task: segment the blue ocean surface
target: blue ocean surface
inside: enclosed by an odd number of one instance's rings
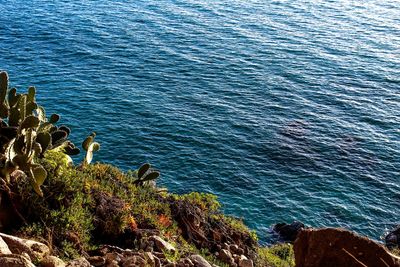
[[[72,139],[77,145],[94,129],[103,149],[94,156],[96,160],[115,164],[125,170],[137,168],[142,162],[150,162],[163,173],[159,183],[173,192],[205,191],[218,195],[225,212],[243,218],[248,225],[257,230],[262,240],[268,240],[270,226],[276,222],[298,220],[315,227],[330,226],[345,227],[378,240],[388,230],[400,222],[400,2],[392,0],[369,0],[361,1],[339,0],[280,0],[137,0],[133,1],[1,0],[0,5],[0,69],[8,71],[11,85],[23,91],[32,84],[38,88],[38,101],[51,113],[61,113],[63,123],[73,128]]]

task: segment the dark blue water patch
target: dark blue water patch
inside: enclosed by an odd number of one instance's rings
[[[270,226],[276,222],[298,220],[312,226],[342,226],[377,239],[400,220],[398,215],[400,188],[397,181],[400,171],[400,77],[398,52],[400,48],[399,8],[395,1],[368,0],[362,4],[339,1],[189,1],[137,1],[130,3],[119,1],[76,2],[74,1],[3,1],[0,6],[0,69],[8,70],[12,85],[24,90],[31,84],[38,88],[38,99],[50,113],[56,112],[62,114],[62,122],[72,127],[72,139],[77,143],[95,129],[102,147],[95,159],[115,164],[126,170],[150,160],[163,174],[159,182],[174,192],[205,191],[219,195],[225,212],[245,219],[248,225],[258,230],[262,240],[268,240]]]

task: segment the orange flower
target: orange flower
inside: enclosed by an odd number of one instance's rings
[[[167,239],[173,239],[173,235],[174,236],[172,232],[167,231],[164,235]]]
[[[161,225],[167,228],[168,227],[173,223],[171,221],[166,215],[162,214],[160,215],[159,216],[158,220]]]
[[[129,216],[128,219],[128,224],[131,230],[133,231],[138,229],[138,227],[136,222],[132,216]]]

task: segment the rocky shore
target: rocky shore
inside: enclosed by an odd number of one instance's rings
[[[102,245],[95,249],[84,253],[85,255],[72,260],[66,261],[52,254],[51,248],[47,245],[37,241],[0,233],[0,266],[5,267],[127,267],[159,267],[163,266],[170,267],[217,267],[222,265],[210,263],[204,256],[197,254],[188,254],[178,258],[170,258],[178,251],[175,246],[151,232],[147,232],[140,241],[137,248],[130,249],[107,245]],[[367,238],[343,229],[326,228],[322,229],[300,229],[294,242],[295,267],[330,267],[391,266],[400,266],[400,257],[393,255],[383,246]],[[245,256],[243,249],[235,245],[224,244],[223,248],[215,255],[224,266],[239,267],[255,267],[253,260]],[[269,267],[276,265],[265,263]]]
[[[165,253],[175,253],[176,248],[172,245],[158,236],[153,235],[140,245],[141,249],[123,249],[116,246],[104,245],[95,250],[89,252],[86,257],[82,257],[66,262],[56,256],[52,255],[49,247],[43,243],[32,240],[20,238],[13,236],[0,233],[0,266],[9,267],[9,266],[24,267],[40,266],[45,267],[54,267],[77,266],[86,267],[95,266],[114,267],[121,266],[125,267],[140,266],[150,266],[157,267],[162,266],[191,267],[195,266],[202,267],[207,267],[216,266],[215,264],[211,265],[203,256],[196,254],[189,255],[176,260],[175,262],[167,258]],[[248,267],[254,266],[253,261],[244,256],[240,248],[235,245],[227,246],[220,251],[219,258],[230,266]]]
[[[13,236],[0,233],[0,266],[5,267],[31,267],[35,266],[48,267],[88,267],[92,266],[101,267],[128,267],[139,266],[143,267],[147,266],[158,267],[162,266],[177,267],[207,267],[218,266],[208,262],[204,257],[198,254],[191,254],[174,260],[168,259],[168,255],[174,254],[177,250],[174,246],[156,235],[152,235],[141,242],[138,249],[123,249],[117,246],[103,245],[95,250],[90,251],[84,256],[69,261],[65,261],[51,254],[51,249],[45,244],[32,240],[20,238]],[[248,267],[254,266],[253,261],[245,256],[240,248],[235,245],[227,246],[219,252],[219,258],[229,266]]]

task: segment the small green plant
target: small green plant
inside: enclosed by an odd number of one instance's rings
[[[229,265],[228,264],[221,261],[213,254],[208,251],[209,250],[202,248],[204,249],[202,249],[198,251],[200,255],[208,261],[208,262],[213,264],[214,265],[221,267],[229,267]]]
[[[258,260],[256,266],[265,267],[263,266],[280,267],[291,267],[295,266],[293,246],[290,244],[279,244],[269,247],[263,247],[258,249]]]
[[[166,259],[167,259],[171,262],[177,262],[182,256],[179,250],[170,251],[166,250],[163,250],[163,253]],[[176,248],[176,244],[174,244],[175,246]]]

